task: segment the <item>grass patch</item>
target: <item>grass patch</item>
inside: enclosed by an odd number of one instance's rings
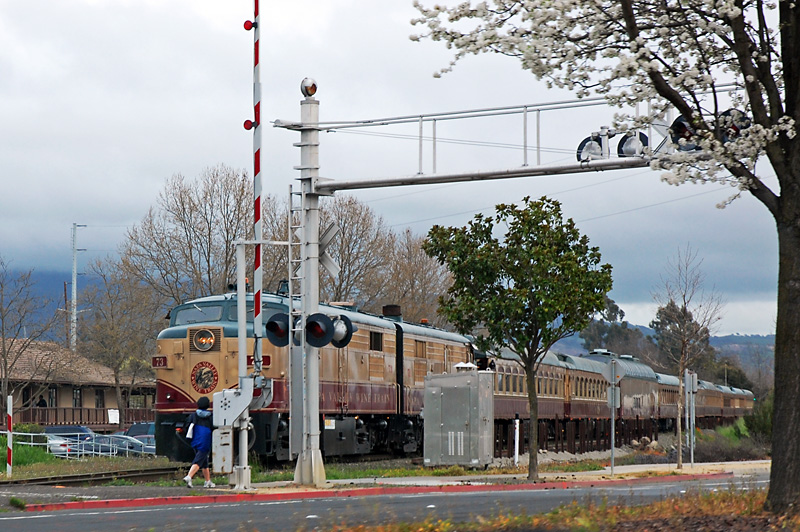
[[[78,474],[114,472],[132,469],[165,467],[170,463],[166,457],[147,458],[135,457],[88,457],[80,459],[64,459],[45,453],[51,459],[26,465],[18,465],[15,452],[15,462],[13,472],[13,478],[17,479],[53,477]]]
[[[570,473],[590,471],[599,471],[610,465],[610,460],[586,460],[575,462],[551,462],[538,465],[538,471],[541,473]],[[620,465],[618,461],[615,458],[615,465]]]
[[[26,508],[26,504],[23,500],[13,496],[9,498],[9,504],[13,507],[23,510]]]
[[[133,486],[137,484],[127,479],[115,479],[113,480],[108,482],[103,485],[112,486]]]

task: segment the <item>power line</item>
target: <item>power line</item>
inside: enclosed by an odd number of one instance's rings
[[[719,192],[719,190],[711,190],[695,194],[663,201],[651,204],[584,219],[578,220],[577,223],[588,222],[646,209],[676,202],[682,201],[701,196]],[[393,227],[404,225],[410,225],[467,214],[474,214],[485,211],[494,207],[487,207],[480,209],[474,209],[430,218],[395,224],[390,225]],[[551,194],[544,195],[553,196],[559,194],[608,183],[614,181],[635,176],[627,176],[623,178],[617,178],[596,184],[588,185]]]

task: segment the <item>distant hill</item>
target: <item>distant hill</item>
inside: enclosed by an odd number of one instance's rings
[[[775,339],[774,335],[750,335],[732,334],[734,335],[716,336],[712,337],[710,343],[718,352],[720,357],[732,358],[739,361],[744,369],[753,368],[764,362],[771,366],[774,359],[774,345]],[[587,352],[580,335],[576,334],[556,343],[553,350],[557,352],[569,355],[579,355]],[[630,327],[638,328],[647,336],[652,336],[655,332],[648,327],[629,324]]]

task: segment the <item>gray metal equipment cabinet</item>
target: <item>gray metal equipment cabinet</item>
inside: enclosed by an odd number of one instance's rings
[[[424,406],[424,464],[428,466],[451,465],[460,465],[468,467],[484,467],[493,461],[493,427],[494,423],[493,394],[494,372],[477,371],[473,369],[452,374],[428,375],[425,379]]]

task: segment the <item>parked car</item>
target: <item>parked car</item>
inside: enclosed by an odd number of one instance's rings
[[[155,435],[143,434],[142,435],[134,436],[134,438],[138,440],[147,446],[152,448],[153,453],[155,453]]]
[[[49,452],[55,456],[63,458],[71,458],[79,456],[79,444],[76,440],[53,434],[47,434],[47,447]]]
[[[142,422],[138,423],[135,423],[130,426],[125,433],[126,436],[136,437],[142,435],[154,435],[155,423],[153,422]]]
[[[113,436],[98,436],[93,440],[95,444],[102,446],[104,448],[109,448],[109,453],[119,456],[135,456],[156,455],[156,450],[155,445],[150,446],[139,440],[130,436]]]
[[[79,425],[54,425],[45,427],[45,434],[50,435],[55,435],[74,440],[88,440],[96,434],[91,428]]]

